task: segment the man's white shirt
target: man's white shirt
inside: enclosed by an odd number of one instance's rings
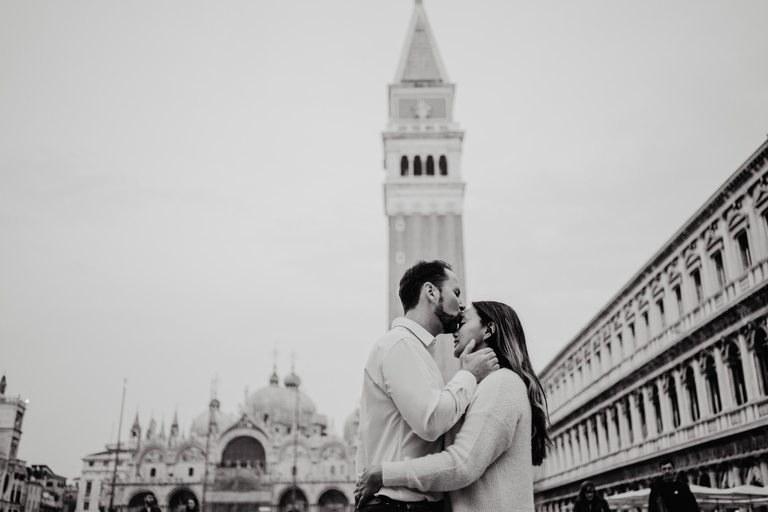
[[[443,449],[442,437],[462,416],[471,400],[477,385],[475,377],[468,371],[460,370],[446,386],[439,369],[434,360],[435,337],[414,321],[400,316],[392,322],[392,329],[377,341],[372,349],[365,367],[361,405],[356,470],[359,477],[366,467],[388,461],[399,461],[439,452]],[[401,501],[439,501],[445,496],[439,492],[421,492],[399,487],[389,488],[384,487],[377,493]]]

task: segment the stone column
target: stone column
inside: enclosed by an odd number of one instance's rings
[[[662,421],[662,428],[664,433],[672,431],[672,423],[670,415],[669,399],[666,392],[667,386],[666,378],[663,376],[661,381],[657,380],[655,382],[660,404],[660,409]]]
[[[688,401],[688,398],[682,382],[682,376],[681,367],[673,368],[672,375],[678,400],[678,406],[680,417],[680,422],[681,426],[688,425],[692,423]]]
[[[646,417],[646,423],[648,431],[648,438],[650,439],[655,437],[659,434],[656,425],[656,417],[651,398],[651,388],[645,385],[642,389],[642,396]]]
[[[742,366],[747,394],[747,401],[760,397],[759,388],[759,383],[756,376],[755,367],[753,363],[754,357],[753,351],[749,349],[749,348],[746,336],[750,332],[742,330],[738,335],[738,344],[740,352]]]
[[[712,415],[707,399],[707,390],[706,381],[704,377],[702,369],[703,367],[703,359],[694,359],[691,363],[693,369],[696,388],[697,402],[698,400],[700,418],[705,418]]]
[[[616,425],[614,420],[616,416],[616,410],[614,406],[610,406],[606,411],[606,419],[608,430],[608,440],[609,444],[608,453],[612,453],[618,450],[619,446],[619,433],[617,432]]]
[[[768,462],[767,462],[765,457],[761,457],[759,461],[759,463],[762,479],[763,487],[768,486]]]
[[[715,468],[711,466],[710,465],[707,469],[707,473],[709,477],[710,481],[710,486],[713,488],[718,488],[718,483],[717,472]]]
[[[563,442],[565,458],[566,466],[567,469],[572,469],[574,466],[571,435],[570,431],[566,431],[563,436]]]
[[[579,430],[578,426],[571,427],[571,439],[573,450],[574,466],[580,466],[584,462],[582,459],[582,441],[579,435]]]
[[[558,468],[560,472],[564,471],[568,468],[565,450],[564,435],[562,434],[557,437],[556,444],[558,453],[557,457],[559,464],[559,468]]]
[[[610,452],[609,443],[608,437],[606,429],[605,420],[605,411],[601,411],[596,414],[595,418],[597,429],[597,435],[598,441],[597,448],[598,456],[604,456]]]
[[[588,441],[587,433],[585,428],[585,424],[582,422],[577,426],[579,439],[580,449],[580,458],[581,464],[586,464],[590,460],[590,456],[589,451],[591,447]]]
[[[629,438],[629,425],[627,420],[625,406],[624,402],[621,400],[615,403],[616,408],[619,421],[619,434],[621,441],[621,447],[627,447],[631,444]]]
[[[598,422],[598,418],[593,415],[587,419],[586,424],[587,433],[587,437],[589,441],[590,456],[590,460],[596,460],[599,456],[598,441],[596,433],[596,423]]]
[[[739,467],[738,462],[733,462],[730,470],[731,478],[734,487],[741,486],[742,484],[741,472]]]
[[[639,391],[636,390],[629,394],[628,398],[632,427],[634,438],[634,443],[638,444],[642,442],[644,438],[642,434],[642,422],[638,404],[638,400],[642,400]]]
[[[730,383],[730,378],[728,369],[723,360],[723,344],[717,343],[713,352],[718,380],[718,383],[723,410],[728,410],[732,409],[734,404],[732,391]]]

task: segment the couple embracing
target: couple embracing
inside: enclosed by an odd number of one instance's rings
[[[400,282],[399,293],[405,315],[394,320],[391,329],[375,343],[365,366],[356,464],[358,479],[355,495],[357,512],[365,512],[518,511],[533,512],[533,465],[541,465],[550,441],[546,430],[548,420],[545,395],[531,364],[522,327],[514,309],[504,304],[490,301],[476,302],[465,309],[458,280],[448,263],[438,260],[429,262],[421,261],[406,271]],[[460,369],[450,382],[445,383],[434,359],[436,335],[452,332],[454,339],[454,356],[460,359]]]

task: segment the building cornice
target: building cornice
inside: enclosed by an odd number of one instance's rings
[[[659,271],[667,260],[692,236],[709,223],[714,215],[739,191],[762,169],[768,157],[768,140],[759,147],[703,205],[684,224],[619,291],[552,359],[540,373],[541,378],[546,378],[547,374],[557,367],[565,356],[569,355],[574,346],[581,342],[587,334],[597,330],[600,325],[610,320],[622,302],[633,295],[638,287],[655,272]]]

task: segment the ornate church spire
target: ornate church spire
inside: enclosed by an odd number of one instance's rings
[[[149,440],[154,438],[156,434],[156,426],[157,428],[156,422],[152,414],[151,417],[150,422],[149,424],[146,435],[146,439]]]
[[[177,439],[179,435],[178,414],[177,408],[174,413],[174,417],[170,429],[169,440],[169,444],[174,443]]]
[[[139,421],[139,414],[137,409],[135,419],[133,425],[131,429],[131,440],[133,441],[140,442],[141,436],[141,427]]]

